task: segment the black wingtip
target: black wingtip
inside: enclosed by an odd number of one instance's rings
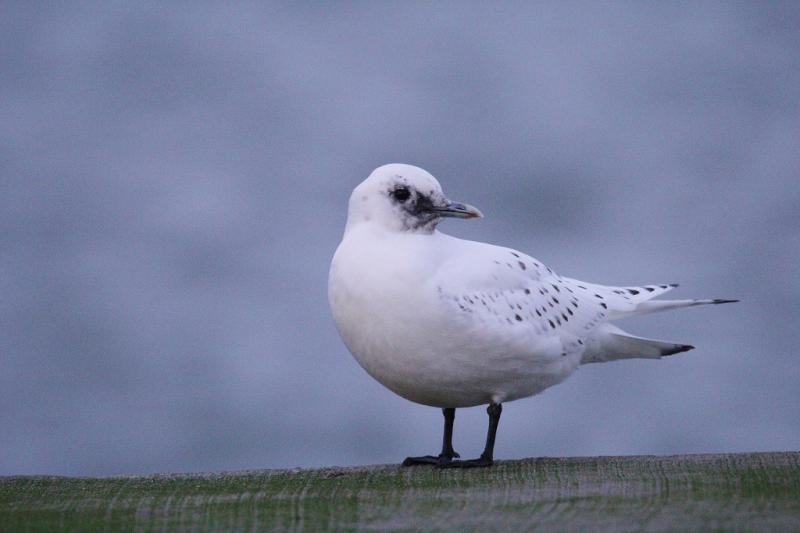
[[[679,284],[677,283],[670,283],[669,286],[673,288],[675,288],[679,286]]]
[[[695,346],[691,345],[676,345],[675,347],[664,352],[661,356],[667,356],[689,351],[695,349]]]
[[[737,299],[715,299],[711,302],[714,304],[735,303],[740,301]]]

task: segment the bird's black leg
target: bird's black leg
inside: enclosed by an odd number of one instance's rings
[[[486,442],[484,450],[480,457],[476,459],[450,461],[446,463],[441,463],[437,466],[449,468],[464,468],[485,467],[492,466],[493,462],[493,451],[497,429],[502,411],[502,404],[498,403],[491,403],[487,408],[487,412],[489,416],[489,424]]]
[[[455,414],[455,408],[443,408],[443,414],[445,419],[445,423],[443,435],[443,442],[442,451],[439,457],[443,457],[449,460],[460,457],[460,456],[453,448],[452,439]]]
[[[445,421],[444,427],[442,451],[439,456],[431,456],[409,457],[404,460],[402,466],[408,466],[426,464],[441,466],[452,461],[452,459],[460,457],[458,453],[454,451],[452,443],[452,438],[455,413],[455,408],[442,408]]]

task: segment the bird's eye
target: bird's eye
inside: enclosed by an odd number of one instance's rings
[[[404,202],[410,198],[411,194],[408,188],[404,187],[399,187],[392,192],[393,196],[399,201]]]

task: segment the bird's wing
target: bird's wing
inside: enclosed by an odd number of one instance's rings
[[[690,345],[641,338],[628,334],[608,322],[626,316],[698,305],[728,303],[736,300],[653,300],[674,288],[678,284],[664,284],[620,287],[595,284],[561,276],[532,257],[512,249],[468,241],[461,241],[460,249],[441,265],[434,278],[439,296],[462,322],[473,326],[482,339],[490,339],[520,353],[531,350],[547,357],[581,352],[583,363],[638,357],[659,357],[692,349]]]
[[[732,303],[739,300],[723,299],[692,299],[670,300],[656,300],[655,298],[677,287],[677,283],[625,287],[609,286],[587,283],[567,278],[562,278],[563,281],[587,294],[591,294],[600,301],[604,302],[603,308],[608,310],[608,320],[614,320],[624,317],[642,314],[646,314],[668,310],[701,305]]]
[[[441,265],[434,277],[439,296],[460,319],[480,329],[482,335],[496,335],[504,339],[505,344],[512,342],[519,345],[520,350],[547,347],[547,351],[561,355],[567,352],[582,351],[586,340],[598,325],[606,321],[609,313],[608,304],[586,285],[578,285],[577,281],[561,277],[539,261],[516,250],[480,243],[468,243]]]
[[[640,312],[643,304],[673,289],[679,285],[673,283],[652,285],[623,287],[595,284],[564,277],[562,281],[577,293],[589,299],[594,298],[607,315],[608,319],[612,320]]]

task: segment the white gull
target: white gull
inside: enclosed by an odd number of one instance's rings
[[[695,305],[726,303],[735,300],[654,300],[677,285],[669,284],[622,287],[598,285],[560,276],[538,260],[511,248],[455,238],[437,231],[436,226],[443,217],[474,218],[483,216],[474,206],[448,201],[438,181],[429,173],[412,165],[390,164],[378,168],[351,194],[344,237],[334,255],[329,275],[329,298],[334,320],[344,342],[361,366],[374,378],[397,394],[416,403],[443,408],[445,427],[442,452],[437,456],[408,457],[403,464],[432,464],[444,467],[491,466],[496,431],[503,403],[534,395],[566,379],[582,364],[630,358],[657,358],[693,349],[690,345],[642,338],[628,334],[610,323],[617,318]],[[490,421],[485,450],[479,459],[459,461],[451,443],[455,408],[487,404]]]

